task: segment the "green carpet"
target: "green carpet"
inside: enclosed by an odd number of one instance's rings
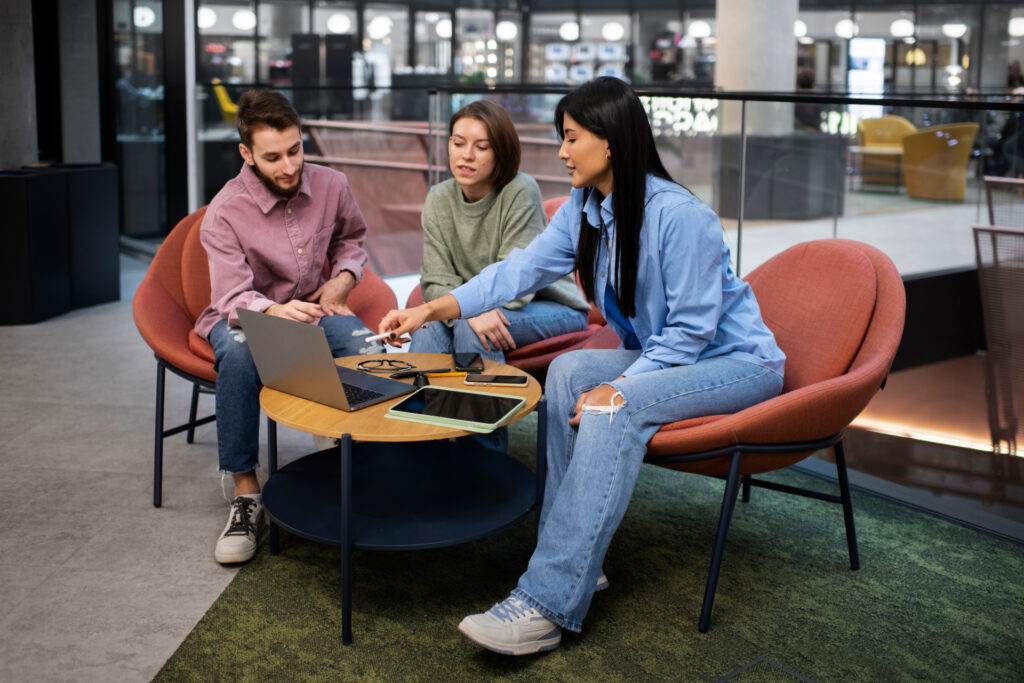
[[[1017,681],[1024,678],[1024,548],[866,495],[853,496],[863,568],[849,570],[840,506],[755,488],[750,504],[738,504],[731,526],[709,633],[701,635],[696,628],[723,482],[645,466],[630,507],[603,564],[612,588],[595,596],[582,634],[565,633],[561,647],[544,655],[514,658],[488,653],[462,637],[455,627],[464,615],[483,610],[507,595],[525,566],[534,543],[534,515],[492,538],[442,550],[354,553],[353,645],[340,644],[340,550],[283,534],[281,555],[273,558],[265,546],[237,576],[157,676],[156,680],[518,680],[601,681],[605,680],[866,681]],[[512,426],[512,453],[532,462],[533,419]],[[829,490],[827,484],[793,471],[768,478]]]

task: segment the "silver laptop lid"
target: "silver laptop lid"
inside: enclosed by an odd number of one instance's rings
[[[251,353],[263,384],[276,390],[344,410],[350,409],[324,330],[318,326],[240,308],[237,313],[248,342]]]

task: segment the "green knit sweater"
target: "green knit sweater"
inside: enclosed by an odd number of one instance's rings
[[[437,299],[472,278],[488,265],[504,259],[514,248],[523,248],[542,232],[546,223],[540,192],[535,179],[521,172],[499,191],[493,190],[483,198],[473,203],[467,202],[457,181],[449,179],[432,187],[424,204],[422,219],[424,241],[421,274],[421,288],[426,301]],[[589,307],[571,274],[544,289],[504,305],[511,310],[520,309],[534,298],[553,301],[581,311],[589,311]]]

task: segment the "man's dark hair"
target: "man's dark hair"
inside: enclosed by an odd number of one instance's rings
[[[267,90],[248,90],[239,98],[236,118],[236,123],[242,143],[248,148],[252,149],[252,137],[255,129],[261,126],[267,126],[282,131],[293,126],[301,127],[301,120],[293,105],[281,94]]]
[[[497,103],[487,100],[478,100],[464,106],[451,117],[449,125],[449,136],[453,135],[455,123],[462,118],[475,118],[482,122],[487,131],[488,141],[494,155],[495,165],[490,178],[493,188],[499,191],[516,176],[519,170],[521,155],[520,141],[513,122],[507,111]]]

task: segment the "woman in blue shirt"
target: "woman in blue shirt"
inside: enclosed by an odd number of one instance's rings
[[[545,389],[548,403],[547,476],[537,546],[512,595],[484,613],[468,616],[458,625],[463,634],[488,649],[508,654],[525,654],[557,648],[563,627],[578,632],[594,592],[609,585],[600,565],[630,500],[649,440],[661,425],[692,417],[736,412],[780,393],[785,358],[762,320],[752,289],[732,272],[720,222],[710,209],[670,178],[659,157],[645,111],[628,85],[615,78],[598,78],[565,95],[556,109],[555,124],[562,141],[559,156],[565,161],[574,189],[545,231],[523,250],[516,250],[446,296],[410,310],[392,311],[381,321],[380,332],[391,332],[393,345],[428,321],[472,316],[540,288],[577,269],[582,286],[623,341],[618,350],[580,350],[560,355],[549,367]]]

